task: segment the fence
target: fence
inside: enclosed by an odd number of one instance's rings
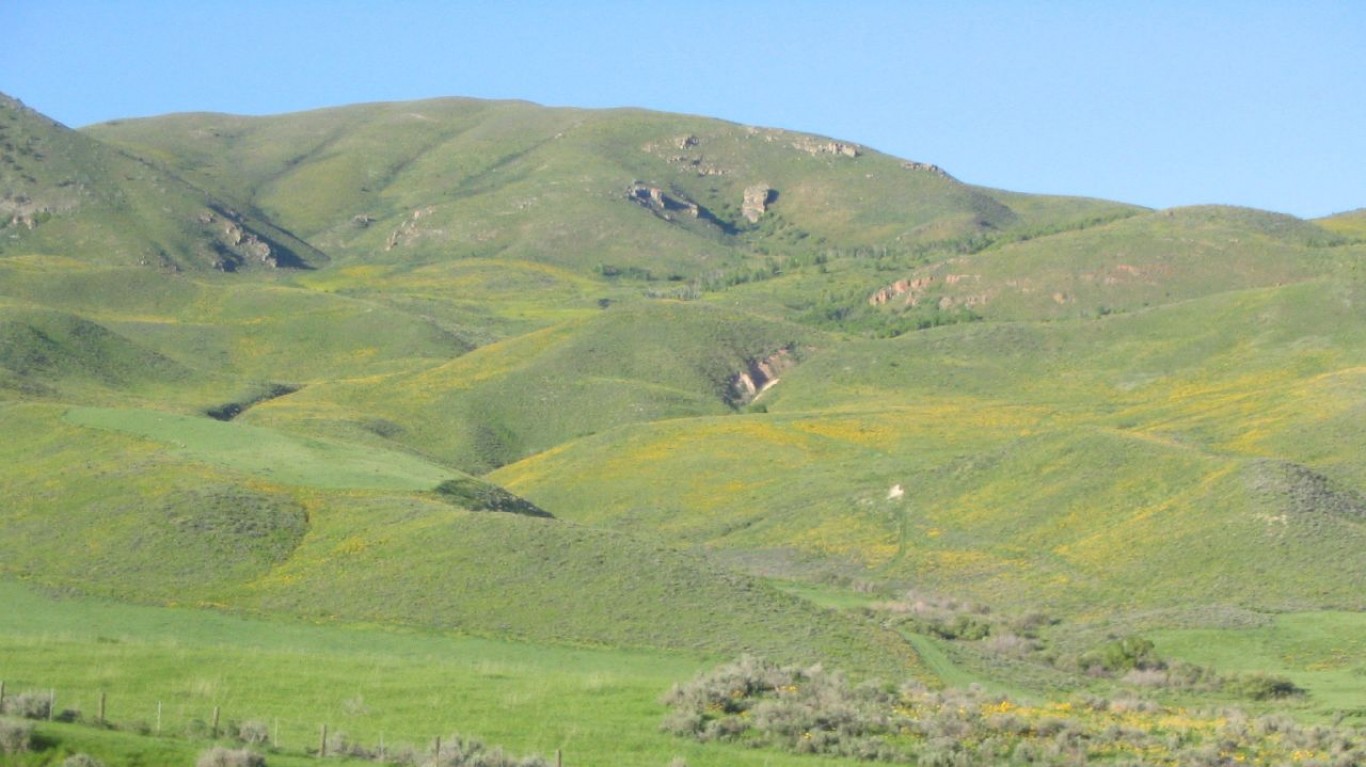
[[[269,722],[254,718],[224,719],[222,705],[204,706],[202,711],[195,712],[194,707],[180,704],[177,716],[168,716],[163,701],[157,701],[154,710],[149,706],[146,719],[136,718],[136,711],[119,726],[108,717],[110,698],[107,690],[100,690],[91,700],[96,712],[93,719],[85,719],[78,704],[85,701],[79,696],[63,697],[60,702],[70,708],[60,709],[58,691],[54,688],[15,694],[7,693],[6,681],[0,680],[0,714],[41,720],[83,723],[98,727],[132,731],[142,735],[188,739],[227,740],[248,745],[265,746],[277,751],[311,754],[321,758],[329,756],[360,756],[382,762],[401,749],[423,753],[413,744],[386,744],[384,732],[380,732],[373,748],[348,739],[343,732],[330,727],[327,723],[309,723],[299,719],[271,717]],[[442,736],[435,736],[426,740],[433,755],[442,755]],[[559,748],[554,753],[554,767],[563,767],[563,753]],[[195,713],[202,713],[206,718],[200,719]]]

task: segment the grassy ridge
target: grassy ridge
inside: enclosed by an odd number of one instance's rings
[[[1021,215],[988,191],[965,186],[935,171],[822,137],[635,110],[599,112],[544,108],[524,103],[450,99],[396,104],[373,104],[272,118],[190,115],[93,125],[88,134],[146,155],[210,186],[222,185],[339,256],[404,261],[495,255],[556,263],[583,271],[605,263],[689,276],[750,260],[749,244],[783,248],[905,245],[1120,214],[1133,208],[1094,200],[1003,195],[1022,209]],[[686,213],[667,220],[627,201],[625,191],[634,181],[652,185],[708,211],[716,226],[688,226]],[[755,229],[740,214],[745,189],[758,183],[777,189],[770,223]]]
[[[228,198],[211,195],[171,173],[157,168],[37,114],[10,97],[0,93],[0,185],[5,191],[0,226],[6,235],[0,243],[3,254],[54,253],[77,256],[96,263],[141,266],[170,271],[236,270],[277,267],[304,268],[326,263],[325,254]]]
[[[889,299],[889,307],[900,308],[910,303],[968,307],[987,318],[1011,320],[1091,316],[1138,309],[1237,290],[1314,280],[1355,257],[1334,246],[1346,243],[1341,237],[1317,225],[1287,216],[1222,206],[1202,206],[1137,215],[1099,226],[1006,244],[984,252],[935,263],[904,275],[907,285]]]

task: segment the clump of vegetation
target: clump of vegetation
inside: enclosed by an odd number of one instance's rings
[[[1210,693],[1218,692],[1258,702],[1303,694],[1303,689],[1281,676],[1222,674],[1203,666],[1161,657],[1152,641],[1139,635],[1109,636],[1094,646],[1079,652],[1061,652],[1052,645],[1049,629],[1061,622],[1036,611],[1018,615],[995,612],[984,606],[954,598],[912,591],[900,599],[875,605],[871,612],[889,627],[954,643],[989,658],[1004,658],[1023,661],[1082,678],[1115,680],[1132,688]]]
[[[997,616],[987,607],[951,598],[913,592],[907,593],[903,599],[878,605],[879,609],[889,614],[888,625],[916,633],[951,640],[980,640],[992,635],[1001,633],[1005,620]]]
[[[230,724],[230,729],[234,731],[237,740],[247,745],[256,746],[262,746],[268,744],[271,739],[269,724],[255,719]]]
[[[1304,694],[1304,690],[1289,679],[1282,676],[1260,673],[1233,676],[1225,680],[1224,688],[1237,692],[1240,696],[1259,701],[1299,696]]]
[[[1082,656],[1080,664],[1083,668],[1095,674],[1107,674],[1111,675],[1133,671],[1145,671],[1158,670],[1166,666],[1157,655],[1154,644],[1145,638],[1134,636],[1127,636],[1106,642],[1094,650]]]
[[[975,689],[931,690],[914,681],[893,685],[870,683],[854,685],[838,672],[782,666],[745,656],[672,689],[663,700],[671,708],[662,727],[670,733],[703,741],[724,741],[791,751],[881,761],[936,765],[1083,764],[1098,761],[1168,765],[1280,764],[1292,762],[1349,765],[1366,758],[1366,743],[1361,732],[1344,727],[1302,726],[1282,716],[1253,719],[1238,710],[1204,714],[1128,696],[1109,700],[1089,695],[1076,701],[1032,704]]]
[[[52,711],[52,698],[49,693],[28,691],[15,695],[5,697],[0,706],[0,714],[27,719],[41,720],[48,719]]]
[[[551,518],[551,514],[532,503],[498,486],[472,478],[458,478],[444,481],[436,487],[435,492],[444,500],[472,511],[491,511],[511,513],[534,517]]]
[[[548,767],[548,761],[537,755],[518,757],[507,753],[499,746],[488,747],[480,740],[455,734],[439,740],[429,749],[419,750],[410,745],[401,745],[385,748],[369,747],[351,739],[345,733],[334,733],[327,738],[325,756],[330,757],[365,760],[404,767]]]
[[[264,756],[248,749],[231,749],[220,746],[216,746],[201,753],[196,761],[196,767],[265,767],[266,763]]]
[[[30,722],[6,718],[0,718],[0,753],[12,755],[27,752],[32,745],[33,726]]]
[[[277,383],[262,383],[256,385],[233,400],[206,408],[204,414],[216,420],[223,421],[231,421],[245,411],[256,404],[297,392],[301,387],[296,385]]]
[[[481,742],[475,739],[464,738],[458,735],[454,735],[441,741],[440,748],[427,758],[417,763],[421,767],[547,767],[547,761],[539,756],[516,757],[506,753],[499,747],[488,748]]]
[[[82,753],[77,753],[69,756],[63,760],[61,767],[105,767],[103,762],[88,754]]]

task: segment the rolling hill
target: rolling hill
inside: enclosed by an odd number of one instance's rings
[[[940,168],[823,136],[638,110],[593,111],[463,99],[363,105],[268,117],[192,114],[117,121],[73,132],[4,97],[0,112],[0,429],[0,576],[59,593],[349,626],[367,624],[548,644],[655,650],[709,658],[754,653],[793,663],[831,662],[860,674],[988,678],[1032,692],[1093,684],[1083,670],[981,659],[987,651],[905,628],[885,612],[906,590],[981,604],[982,615],[1033,612],[1063,622],[1057,642],[1108,641],[1126,625],[1150,631],[1231,630],[1261,615],[1356,614],[1366,608],[1366,389],[1366,245],[1357,213],[1313,221],[1223,205],[1155,211],[1110,201],[1013,193],[964,184]]]

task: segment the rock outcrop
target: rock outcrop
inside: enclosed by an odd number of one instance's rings
[[[855,144],[807,136],[801,136],[792,142],[793,147],[814,156],[824,154],[852,158],[858,157],[861,153],[861,148]]]
[[[423,217],[431,215],[436,209],[430,205],[426,207],[415,209],[408,219],[404,220],[389,236],[386,240],[385,251],[390,251],[399,246],[408,244],[419,238],[419,222]]]
[[[952,179],[953,177],[937,165],[914,161],[907,160],[900,163],[903,169],[915,171],[926,172],[939,177],[948,179]]]
[[[277,244],[273,247],[271,241],[248,228],[242,216],[230,208],[215,205],[197,215],[196,221],[203,226],[211,227],[215,238],[209,255],[214,269],[226,272],[233,272],[251,263],[257,263],[272,268],[302,266],[297,256],[286,248]]]
[[[775,190],[766,184],[757,184],[747,187],[744,191],[741,212],[745,219],[752,223],[756,223],[767,210],[767,206],[771,201]]]
[[[686,134],[663,141],[648,142],[641,147],[643,151],[654,155],[673,165],[679,166],[700,176],[727,176],[731,171],[727,168],[710,161],[700,150],[703,140],[694,134]]]
[[[784,347],[762,358],[746,360],[746,369],[732,376],[729,382],[726,400],[733,407],[740,407],[753,401],[767,389],[779,382],[780,374],[794,366],[796,361],[792,347]]]
[[[704,211],[698,204],[680,195],[673,195],[658,187],[634,181],[627,189],[627,198],[667,220],[673,220],[673,215],[679,213],[695,219],[703,215]]]
[[[957,274],[949,273],[938,278],[930,274],[898,280],[876,291],[868,297],[867,302],[873,306],[882,306],[900,298],[903,306],[916,307],[928,299],[934,298],[929,294],[938,281],[945,289],[980,282],[981,276],[977,274]],[[965,306],[969,308],[987,303],[991,298],[991,292],[953,296],[941,294],[934,302],[941,309],[948,309],[957,306]]]

